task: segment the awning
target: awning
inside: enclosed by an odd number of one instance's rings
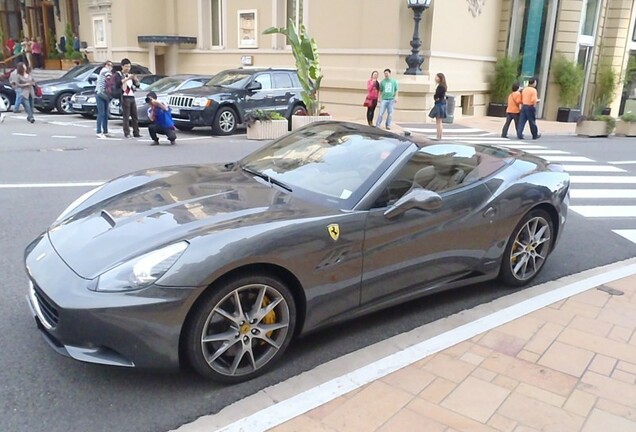
[[[178,44],[197,45],[197,37],[183,36],[154,35],[139,35],[138,38],[138,44],[161,44],[165,45]]]

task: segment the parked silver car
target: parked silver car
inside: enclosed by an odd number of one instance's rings
[[[168,93],[176,91],[201,87],[212,78],[212,75],[181,74],[162,78],[144,89],[136,92],[136,100],[138,119],[139,124],[144,125],[150,123],[148,118],[147,107],[145,103],[145,97],[150,91],[154,91],[157,95],[159,99],[167,99]],[[114,100],[110,105],[110,113],[111,117],[122,118],[123,114],[120,104],[118,100]]]

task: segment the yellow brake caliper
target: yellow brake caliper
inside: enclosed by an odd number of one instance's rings
[[[262,322],[265,324],[272,324],[276,323],[276,314],[273,308],[268,314],[263,317]],[[262,302],[262,306],[263,308],[270,304],[272,302],[268,299],[269,298],[265,296]],[[267,333],[267,337],[271,337],[273,331],[271,331]],[[265,344],[264,340],[263,342],[262,340],[261,344]]]

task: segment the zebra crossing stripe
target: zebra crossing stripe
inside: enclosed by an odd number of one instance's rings
[[[636,176],[623,176],[619,175],[605,176],[580,176],[574,175],[570,177],[570,184],[587,184],[591,183],[606,184],[636,184]]]
[[[566,172],[581,172],[585,171],[592,172],[625,172],[625,170],[617,167],[605,165],[565,165],[564,163],[563,168]]]
[[[634,229],[626,229],[622,230],[613,230],[613,232],[617,234],[634,243],[636,243],[636,230]]]
[[[544,155],[546,156],[541,156],[545,159],[552,162],[597,162],[592,159],[586,157],[578,156],[570,156],[550,155]]]
[[[636,198],[636,189],[575,189],[570,189],[570,197],[580,199],[594,198],[609,199]]]
[[[547,155],[566,155],[571,154],[565,151],[557,150],[529,149],[530,150],[526,150],[526,152],[531,153],[538,156]]]
[[[569,209],[585,217],[592,218],[621,218],[636,217],[636,205],[618,206],[619,205],[613,206],[610,205],[606,206],[570,206]]]

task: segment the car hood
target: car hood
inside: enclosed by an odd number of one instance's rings
[[[192,89],[170,93],[170,95],[190,96],[195,97],[207,97],[211,98],[215,96],[230,94],[234,92],[241,91],[243,90],[231,89],[222,87],[210,86],[212,87],[203,86]]]
[[[78,81],[74,80],[64,79],[49,79],[47,80],[42,80],[37,82],[37,83],[40,87],[47,86],[67,86]]]
[[[260,181],[238,169],[229,169],[221,165],[199,165],[193,166],[169,167],[138,172],[111,181],[64,220],[53,225],[48,233],[52,244],[63,260],[81,277],[91,279],[118,264],[171,243],[218,232],[271,223],[294,219],[332,214],[333,210],[298,199],[280,189]]]

